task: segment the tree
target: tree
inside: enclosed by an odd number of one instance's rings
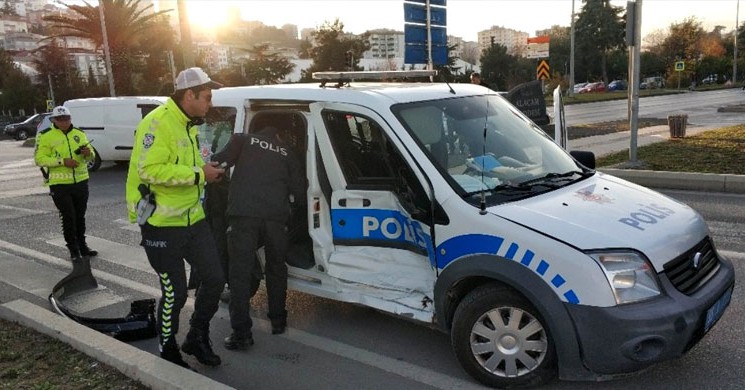
[[[598,74],[606,84],[608,80],[607,62],[613,51],[624,50],[626,46],[624,41],[625,35],[625,23],[622,16],[623,8],[611,5],[609,0],[583,0],[584,5],[575,25],[576,54],[579,61],[575,61],[575,64],[580,64],[580,68],[584,68],[583,64],[598,64],[585,70],[588,81]]]
[[[31,79],[22,72],[18,65],[13,62],[12,58],[4,49],[0,49],[0,92],[0,105],[2,109],[2,113],[8,115],[21,115],[21,111],[27,114],[34,112],[41,112],[45,110],[45,101],[46,95],[38,86],[33,84]]]
[[[459,73],[461,68],[456,65],[457,60],[458,56],[454,54],[457,48],[457,45],[447,46],[448,61],[446,65],[437,65],[433,68],[438,71],[438,77],[442,80],[446,80],[449,82],[456,81],[453,78],[455,74]]]
[[[344,24],[337,19],[333,22],[326,22],[317,30],[313,34],[314,40],[317,44],[311,50],[312,65],[304,71],[302,79],[305,81],[311,81],[312,72],[325,71],[340,71],[352,69],[359,70],[358,64],[362,54],[370,48],[366,33],[356,37],[351,36],[344,33]]]
[[[494,44],[483,51],[480,59],[481,65],[481,77],[484,82],[490,85],[491,89],[506,91],[508,88],[508,83],[509,69],[513,68],[517,62],[515,57],[507,53],[507,47],[499,44]]]
[[[81,76],[68,60],[68,51],[60,45],[56,39],[53,39],[45,45],[40,47],[36,50],[37,57],[34,61],[35,66],[39,73],[37,81],[41,85],[51,86],[54,96],[55,104],[59,105],[65,101],[71,99],[91,95],[87,93]]]
[[[0,10],[0,14],[5,16],[9,16],[13,15],[14,16],[18,16],[18,15],[15,9],[9,0],[5,0],[3,4],[2,10],[1,8]]]
[[[247,85],[255,85],[276,84],[281,82],[286,76],[292,72],[294,65],[285,57],[276,53],[267,53],[270,45],[267,44],[253,46],[253,49],[249,50],[250,58],[243,64],[244,76]]]
[[[163,28],[158,26],[157,21],[163,21],[159,17],[170,11],[162,11],[155,13],[149,13],[152,4],[145,7],[140,7],[140,0],[98,0],[104,4],[105,18],[108,41],[115,87],[118,95],[133,95],[137,92],[133,82],[135,73],[144,68],[141,59],[143,54],[142,49],[153,41],[157,41],[164,38]],[[51,22],[52,38],[76,37],[88,39],[94,42],[97,48],[103,48],[103,37],[99,9],[84,1],[84,5],[65,5],[75,16],[56,15],[46,16],[44,20]]]

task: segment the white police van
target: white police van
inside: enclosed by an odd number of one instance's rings
[[[483,384],[496,387],[536,385],[557,377],[567,380],[596,380],[634,371],[684,354],[712,328],[728,306],[734,284],[733,264],[717,253],[703,218],[686,205],[651,190],[594,170],[594,156],[566,152],[499,94],[471,84],[354,82],[349,79],[373,78],[374,73],[317,73],[324,80],[311,84],[225,88],[212,92],[217,119],[233,121],[235,131],[252,133],[254,119],[267,115],[291,140],[295,152],[302,156],[309,184],[307,198],[290,222],[293,243],[289,258],[289,288],[322,297],[360,304],[435,326],[450,334],[455,354],[465,370]],[[413,75],[395,72],[377,76],[390,78]]]

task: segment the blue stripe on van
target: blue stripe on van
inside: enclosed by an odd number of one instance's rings
[[[471,255],[484,254],[497,255],[505,242],[505,238],[481,234],[469,234],[448,239],[437,247],[437,268],[443,269],[452,262]],[[568,288],[569,284],[564,276],[558,273],[554,274],[550,272],[550,260],[542,259],[536,263],[532,262],[536,253],[532,250],[526,249],[519,263],[532,270],[568,302],[574,304],[580,304],[580,299],[573,290]],[[511,242],[503,256],[505,259],[514,260],[520,248],[519,244]],[[538,264],[533,269],[532,264]]]

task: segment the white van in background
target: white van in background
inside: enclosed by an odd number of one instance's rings
[[[96,159],[89,164],[89,170],[93,171],[99,168],[102,161],[124,162],[129,161],[133,146],[135,129],[144,116],[158,106],[165,103],[168,97],[146,96],[127,96],[123,97],[88,98],[67,100],[63,105],[71,111],[73,124],[79,129],[84,131],[96,152]]]

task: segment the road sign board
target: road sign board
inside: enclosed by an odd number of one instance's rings
[[[545,60],[541,60],[537,68],[536,75],[537,79],[539,79],[544,80],[549,79],[550,74],[549,71],[549,66],[547,62]]]
[[[446,1],[448,0],[430,0],[430,5],[445,6],[446,6]],[[414,3],[426,4],[426,0],[404,0],[406,1]]]
[[[427,30],[425,26],[406,24],[404,26],[405,43],[410,44],[427,44]],[[440,45],[444,46],[447,45],[447,36],[446,29],[442,27],[431,26],[432,44],[435,45]]]
[[[54,101],[52,100],[46,100],[46,105],[47,111],[51,111],[54,107]]]
[[[548,44],[550,41],[550,36],[546,35],[542,36],[532,37],[527,37],[527,43],[530,44]]]
[[[675,71],[679,71],[678,72],[686,70],[685,69],[685,62],[683,61],[679,61],[675,63]]]
[[[406,45],[404,55],[404,63],[409,64],[428,64],[427,45]],[[433,65],[447,65],[448,57],[447,46],[432,46],[432,57]]]
[[[427,24],[427,13],[426,6],[422,4],[408,3],[404,3],[404,15],[406,23],[416,23]],[[430,7],[430,25],[445,26],[446,24],[446,9],[442,8]]]

